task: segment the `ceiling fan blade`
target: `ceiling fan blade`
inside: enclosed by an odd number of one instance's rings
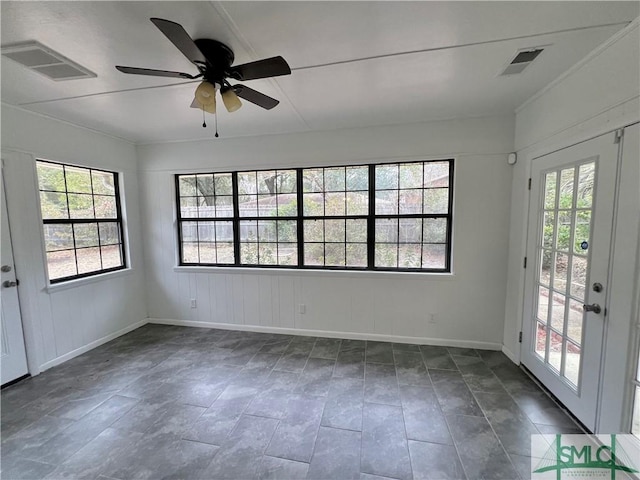
[[[151,18],[151,20],[156,26],[192,63],[196,63],[205,64],[207,60],[204,55],[197,46],[193,40],[180,24],[170,21],[158,18]]]
[[[188,79],[192,79],[199,78],[201,75],[194,76],[186,73],[180,72],[169,71],[152,69],[140,68],[136,67],[116,66],[116,69],[124,73],[129,74],[145,75],[150,76],[170,77]]]
[[[241,81],[286,75],[291,74],[291,69],[283,57],[278,56],[270,58],[231,67],[229,73],[231,77]]]
[[[232,88],[238,96],[265,109],[269,110],[277,106],[280,102],[275,99],[243,85],[234,85]]]

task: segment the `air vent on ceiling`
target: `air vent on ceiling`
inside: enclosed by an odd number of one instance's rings
[[[512,75],[521,73],[537,58],[544,49],[542,48],[535,48],[531,49],[519,50],[516,55],[502,71],[499,75]]]
[[[6,57],[22,65],[55,81],[71,80],[75,79],[96,77],[96,74],[81,66],[62,55],[50,49],[35,41],[23,43],[1,47],[1,52],[2,56]]]

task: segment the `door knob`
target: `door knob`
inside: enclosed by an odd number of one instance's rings
[[[3,272],[10,272],[12,269],[13,268],[9,265],[2,265],[2,267],[0,267],[0,271]]]
[[[599,304],[595,303],[590,305],[587,304],[583,305],[583,310],[586,312],[593,312],[597,314],[600,314],[602,310]]]

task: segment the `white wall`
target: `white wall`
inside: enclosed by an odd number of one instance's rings
[[[138,147],[146,260],[149,317],[194,322],[231,324],[238,328],[281,328],[365,338],[411,337],[417,341],[500,349],[502,340],[506,279],[506,265],[511,169],[506,162],[506,154],[513,149],[513,117],[458,120],[399,126],[151,145]],[[441,158],[456,157],[453,260],[454,275],[402,274],[295,271],[248,269],[176,269],[176,242],[174,173],[298,166],[321,166],[349,163]],[[428,324],[428,313],[436,313],[437,324]],[[306,314],[298,313],[298,304],[306,304]],[[197,309],[190,309],[191,298],[197,299]]]
[[[129,143],[2,104],[2,156],[5,162],[4,173],[17,276],[21,281],[19,288],[20,302],[29,357],[29,366],[32,374],[61,362],[137,326],[146,319],[146,308],[138,188],[138,180],[135,147]],[[39,198],[35,168],[36,158],[105,169],[120,172],[123,200],[123,212],[126,218],[127,246],[130,262],[127,270],[79,280],[47,289],[42,231],[38,206]]]
[[[631,24],[519,108],[516,116],[515,143],[519,161],[513,171],[511,206],[509,254],[505,316],[504,345],[506,351],[515,359],[521,358],[518,334],[522,325],[522,309],[524,281],[523,259],[525,254],[528,199],[526,187],[532,159],[536,157],[636,122],[640,119],[640,69],[638,64],[640,56],[640,40],[637,20]],[[630,313],[612,310],[605,349],[606,356],[601,415],[599,428],[603,431],[620,431],[622,427],[624,392],[627,386],[624,380],[631,323]],[[624,182],[620,185],[619,196],[626,200],[626,207],[621,210],[616,235],[617,239],[629,238],[624,226],[637,221],[640,207],[638,200],[639,185],[637,158],[627,157],[622,165]],[[626,265],[631,272],[637,264],[632,257],[623,259],[613,258],[614,265]],[[628,271],[618,268],[610,280],[612,287],[626,275]],[[628,245],[619,247],[616,241],[616,252],[628,251]],[[632,234],[632,242],[637,242],[636,234]]]

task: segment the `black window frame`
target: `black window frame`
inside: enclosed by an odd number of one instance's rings
[[[41,220],[44,225],[70,225],[72,229],[73,248],[48,251],[46,245],[46,236],[43,230],[43,243],[46,261],[47,277],[51,285],[57,284],[73,280],[91,277],[128,268],[127,263],[127,255],[120,189],[120,177],[118,172],[97,168],[42,159],[37,158],[36,163],[36,173],[38,184],[39,205],[41,210],[42,206],[41,192],[64,193],[67,198],[67,211],[69,218],[53,219],[45,219],[41,213]],[[70,218],[69,202],[68,193],[74,194],[76,192],[69,192],[66,182],[66,167],[74,169],[88,170],[91,181],[91,193],[92,201],[95,196],[112,196],[96,193],[93,184],[93,177],[92,172],[98,172],[113,175],[114,187],[114,194],[116,206],[116,218],[99,218],[95,216],[95,201],[94,205],[94,218]],[[79,271],[76,251],[88,248],[99,248],[112,245],[119,245],[122,265],[116,267],[102,268],[98,270],[52,279],[49,270],[48,254],[57,251],[73,250],[76,266],[76,271]],[[59,166],[63,168],[63,174],[65,178],[65,191],[41,190],[37,169],[39,163]],[[82,224],[95,224],[98,232],[98,246],[77,247],[73,226]],[[100,223],[111,223],[117,225],[119,241],[117,244],[110,244],[102,245],[100,241]],[[99,258],[102,266],[102,251]]]
[[[412,160],[389,162],[336,165],[318,167],[276,168],[254,169],[250,170],[180,173],[174,174],[175,188],[175,201],[177,216],[178,266],[191,267],[225,267],[304,270],[370,271],[389,272],[442,273],[451,273],[454,188],[455,158],[449,158],[427,160]],[[375,170],[376,166],[392,165],[440,163],[449,163],[447,213],[376,214],[375,209],[376,191]],[[437,218],[446,218],[446,235],[444,268],[425,268],[385,267],[375,266],[375,226],[377,218],[418,218],[422,219]],[[368,213],[363,215],[341,215],[305,216],[303,201],[303,170],[346,168],[352,167],[368,167]],[[367,223],[367,267],[304,265],[304,220],[326,220],[365,219]],[[238,174],[248,172],[263,172],[277,170],[296,171],[297,216],[239,217]],[[261,264],[240,264],[240,222],[247,220],[295,220],[297,227],[297,265]],[[183,218],[181,214],[179,177],[183,176],[206,175],[213,174],[232,174],[233,217],[193,218]],[[233,221],[234,264],[185,262],[183,256],[182,222]],[[423,185],[420,190],[428,190]],[[429,242],[421,241],[421,246]],[[398,238],[398,245],[402,244]]]

